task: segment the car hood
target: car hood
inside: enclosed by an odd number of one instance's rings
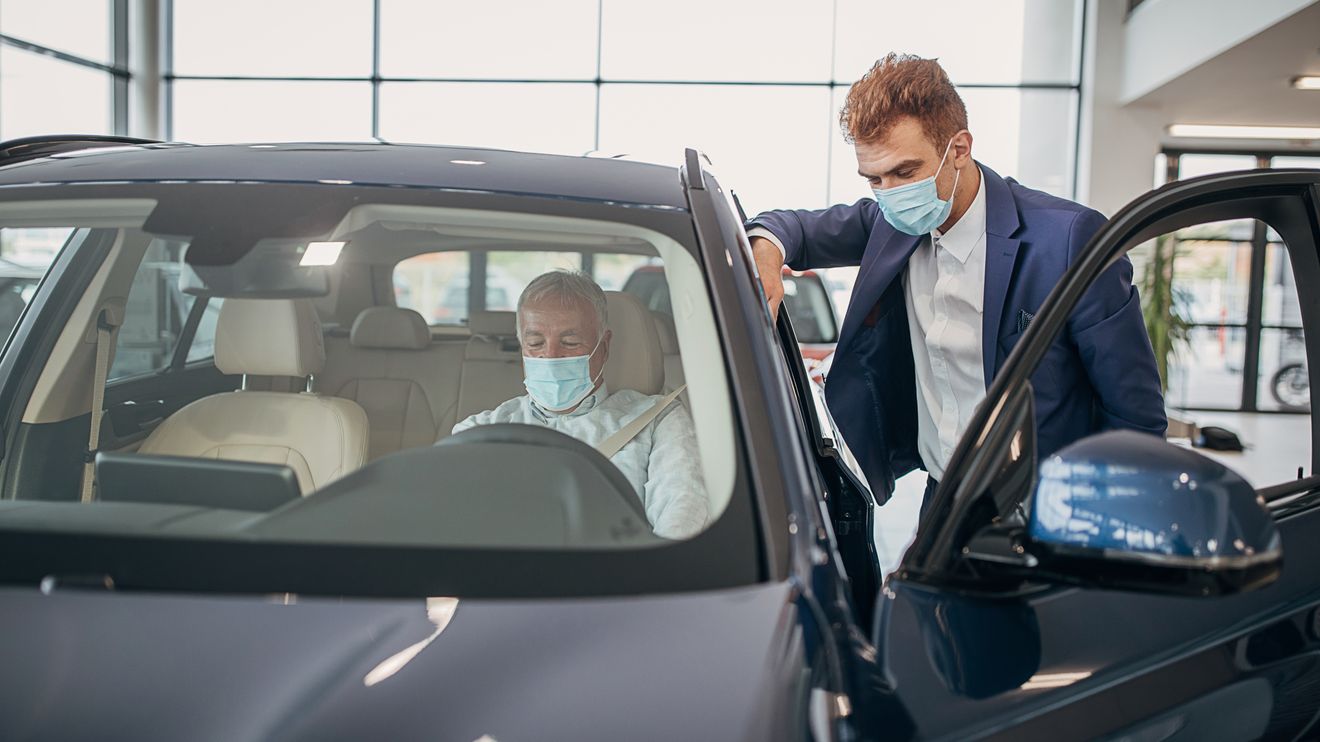
[[[430,599],[379,601],[78,592],[0,591],[4,630],[0,635],[0,736],[5,739],[262,740],[386,739],[399,740],[767,739],[790,732],[784,716],[802,650],[791,590],[785,583],[726,591],[653,597],[520,601]]]

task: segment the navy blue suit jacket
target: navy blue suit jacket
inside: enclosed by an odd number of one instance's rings
[[[798,270],[861,265],[824,392],[831,413],[881,502],[892,492],[894,479],[923,466],[917,450],[916,383],[902,277],[908,260],[923,238],[899,233],[884,220],[874,199],[863,199],[852,205],[838,205],[822,210],[784,210],[762,213],[747,225],[768,228],[784,244],[787,265]],[[1163,436],[1167,424],[1156,364],[1144,323],[1129,261],[1125,256],[1097,280],[1071,314],[1066,331],[1057,336],[1033,376],[1039,454],[1043,457],[1084,436],[1104,429],[1127,428]],[[1004,179],[982,164],[986,195],[987,234],[982,336],[984,375],[988,385],[998,372],[1032,316],[1105,219],[1099,212]]]

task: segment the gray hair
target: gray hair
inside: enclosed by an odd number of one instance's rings
[[[524,304],[528,302],[538,302],[551,298],[558,299],[564,306],[578,300],[588,302],[595,312],[598,323],[598,331],[602,336],[607,328],[607,304],[604,292],[589,274],[579,271],[553,270],[537,277],[530,282],[519,297],[517,304],[517,332],[521,338],[521,315]]]

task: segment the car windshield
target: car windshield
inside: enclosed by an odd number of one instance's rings
[[[359,186],[228,184],[124,184],[64,188],[65,198],[13,187],[0,204],[0,228],[56,230],[66,242],[30,313],[45,313],[21,324],[7,353],[23,353],[10,418],[15,421],[0,503],[0,532],[66,537],[94,535],[186,547],[309,549],[342,555],[366,548],[402,555],[463,553],[512,582],[537,580],[518,555],[571,555],[581,574],[560,573],[541,560],[542,577],[578,593],[595,569],[635,553],[650,575],[618,576],[639,586],[667,569],[662,554],[683,560],[684,548],[706,534],[748,527],[721,341],[695,248],[636,209],[565,203],[560,211],[516,197],[429,194]],[[667,312],[620,290],[638,272],[658,277]],[[699,586],[710,580],[675,569],[665,578],[671,586]],[[385,560],[396,587],[385,593],[423,590]],[[93,387],[104,388],[104,420],[88,419]],[[329,592],[375,592],[344,576]],[[754,548],[736,571],[754,576]],[[100,438],[84,478],[89,435]],[[274,590],[313,589],[292,578]],[[234,589],[270,589],[256,577]]]

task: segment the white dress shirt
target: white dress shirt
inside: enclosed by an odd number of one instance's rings
[[[941,479],[957,442],[986,391],[983,364],[982,322],[984,291],[986,237],[985,183],[983,173],[978,191],[968,209],[946,235],[937,230],[921,242],[909,260],[903,281],[917,382],[918,450],[928,473],[937,480]],[[749,238],[765,237],[785,253],[782,242],[768,228],[756,227],[748,231]]]
[[[708,500],[700,468],[700,455],[690,415],[680,402],[675,402],[611,458],[636,490],[655,533],[669,539],[689,538],[702,531],[708,523]],[[545,426],[562,432],[595,447],[630,421],[647,411],[661,398],[626,389],[611,394],[603,384],[571,413],[561,414],[542,410],[527,394],[505,402],[494,409],[473,415],[453,426],[453,434],[480,425],[496,423],[521,423]]]
[[[983,176],[976,196],[963,216],[944,235],[936,231],[921,242],[909,260],[903,281],[917,382],[918,450],[930,477],[941,480],[957,441],[968,426],[972,414],[985,395],[982,324],[985,276],[986,226],[985,184]]]

